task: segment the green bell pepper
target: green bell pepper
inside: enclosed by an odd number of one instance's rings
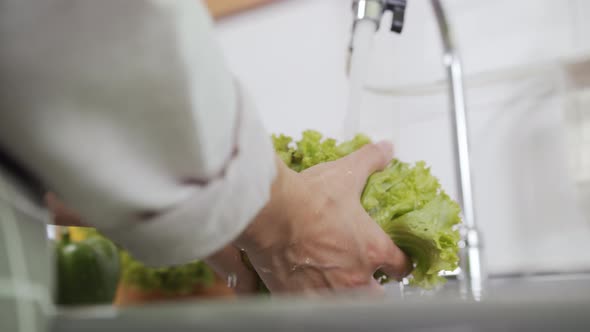
[[[64,305],[99,304],[113,303],[120,275],[120,261],[118,249],[110,240],[98,235],[93,235],[79,242],[71,242],[69,233],[65,232],[56,246],[57,274],[58,285],[57,296],[57,304]]]

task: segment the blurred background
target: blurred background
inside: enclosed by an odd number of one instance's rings
[[[590,2],[583,0],[550,1],[546,0],[446,0],[445,5],[457,37],[465,73],[477,220],[484,239],[486,265],[492,275],[547,273],[590,270],[590,90],[590,22],[583,13],[590,13]],[[296,136],[306,129],[316,129],[329,136],[340,137],[345,115],[348,91],[346,70],[347,51],[351,30],[351,2],[339,0],[276,0],[252,10],[235,12],[217,9],[217,33],[230,66],[252,95],[269,132]],[[396,35],[382,29],[377,33],[371,56],[369,77],[363,91],[360,131],[376,138],[394,139],[397,157],[406,161],[426,160],[452,196],[457,195],[445,75],[442,65],[440,39],[429,1],[409,1],[403,35]]]

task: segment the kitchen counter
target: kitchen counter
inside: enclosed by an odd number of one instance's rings
[[[174,303],[155,305],[117,310],[111,307],[94,307],[61,311],[53,327],[53,332],[102,331],[225,331],[232,330],[287,331],[331,330],[346,331],[431,331],[488,331],[492,330],[515,331],[590,331],[590,276],[585,274],[576,275],[494,279],[489,282],[486,297],[480,302],[462,299],[458,294],[456,285],[452,281],[440,291],[432,293],[414,292],[404,292],[403,297],[397,285],[388,285],[386,296],[378,299],[357,295],[351,295],[317,299],[292,298],[256,298],[227,301],[213,301]]]

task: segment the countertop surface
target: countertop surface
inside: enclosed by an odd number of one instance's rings
[[[590,331],[590,275],[570,275],[555,277],[502,278],[489,281],[486,295],[482,301],[467,300],[458,295],[456,284],[451,282],[438,292],[405,291],[403,296],[397,285],[389,285],[385,297],[370,298],[365,295],[351,295],[311,299],[287,297],[241,299],[230,301],[211,301],[172,303],[121,309],[109,307],[97,307],[63,310],[53,324],[53,332],[86,331],[208,331],[248,330],[267,331],[331,330],[348,331],[356,330],[369,331],[395,330],[406,331],[486,331],[490,330],[517,331]]]

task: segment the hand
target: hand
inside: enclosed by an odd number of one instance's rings
[[[340,160],[315,166],[301,173],[292,172],[277,158],[278,175],[273,185],[270,201],[234,244],[246,251],[252,264],[271,292],[293,292],[316,293],[322,290],[337,290],[361,287],[382,288],[373,278],[374,272],[379,269],[390,277],[400,279],[408,274],[412,267],[410,259],[401,251],[364,210],[360,203],[360,196],[370,174],[384,168],[392,157],[392,145],[386,142],[371,144]]]

